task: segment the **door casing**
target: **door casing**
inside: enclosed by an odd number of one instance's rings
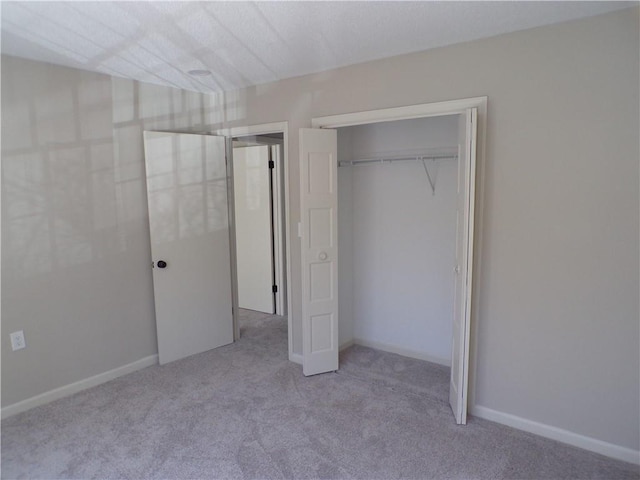
[[[477,288],[477,280],[480,268],[478,255],[472,254],[480,248],[481,243],[482,185],[484,158],[484,143],[486,128],[487,96],[431,103],[327,116],[312,118],[312,128],[330,128],[334,129],[343,127],[401,120],[450,115],[463,114],[469,109],[476,108],[478,115],[476,146],[476,165],[472,172],[471,189],[474,215],[472,220],[474,225],[475,234],[470,237],[471,244],[467,246],[471,253],[472,263],[470,264],[471,274],[468,281]],[[477,295],[471,292],[471,296],[467,301],[469,312],[467,328],[468,366],[464,373],[465,395],[465,404],[469,406],[475,403],[474,395],[475,387],[475,372],[477,351],[476,334],[477,328],[472,320],[477,310]]]

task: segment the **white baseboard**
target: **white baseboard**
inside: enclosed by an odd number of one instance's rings
[[[566,430],[533,421],[509,414],[493,410],[489,408],[481,406],[475,406],[470,409],[470,413],[475,416],[502,424],[561,442],[610,457],[619,460],[635,464],[640,464],[640,451],[636,451],[625,447],[613,444],[582,435]]]
[[[294,363],[301,365],[303,364],[303,357],[301,354],[291,353],[289,355],[289,360]]]
[[[355,338],[352,343],[388,352],[397,354],[408,357],[427,361],[449,367],[451,366],[450,359],[438,357],[426,354],[422,352],[416,351],[393,345],[379,342],[366,340],[358,338]]]
[[[31,409],[95,386],[102,384],[119,377],[158,363],[158,355],[152,355],[131,363],[108,371],[49,391],[16,403],[2,408],[0,415],[2,419]]]
[[[354,340],[350,340],[346,342],[345,342],[339,346],[339,350],[342,351],[354,345],[355,344]]]

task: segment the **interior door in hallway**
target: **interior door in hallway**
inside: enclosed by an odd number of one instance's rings
[[[163,364],[233,342],[233,332],[230,247],[227,187],[228,176],[226,167],[224,138],[214,136],[144,131],[144,139],[147,188],[159,361]]]
[[[274,291],[273,239],[271,190],[270,147],[266,146],[255,146],[237,147],[233,149],[233,169],[237,270],[239,308],[274,314]]]

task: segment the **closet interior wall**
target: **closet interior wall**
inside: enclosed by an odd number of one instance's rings
[[[450,366],[456,230],[457,163],[455,159],[425,161],[435,188],[431,187],[423,163],[419,160],[371,163],[342,166],[338,169],[338,212],[340,345],[356,343]],[[414,155],[451,153],[457,154],[458,116],[443,116],[346,127],[338,129],[338,162]]]

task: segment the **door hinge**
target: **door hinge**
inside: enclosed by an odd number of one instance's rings
[[[277,293],[278,292],[278,288],[277,285],[273,285],[272,287],[272,291],[273,293]]]
[[[269,160],[268,165],[269,169],[273,169],[275,165],[273,160]]]

